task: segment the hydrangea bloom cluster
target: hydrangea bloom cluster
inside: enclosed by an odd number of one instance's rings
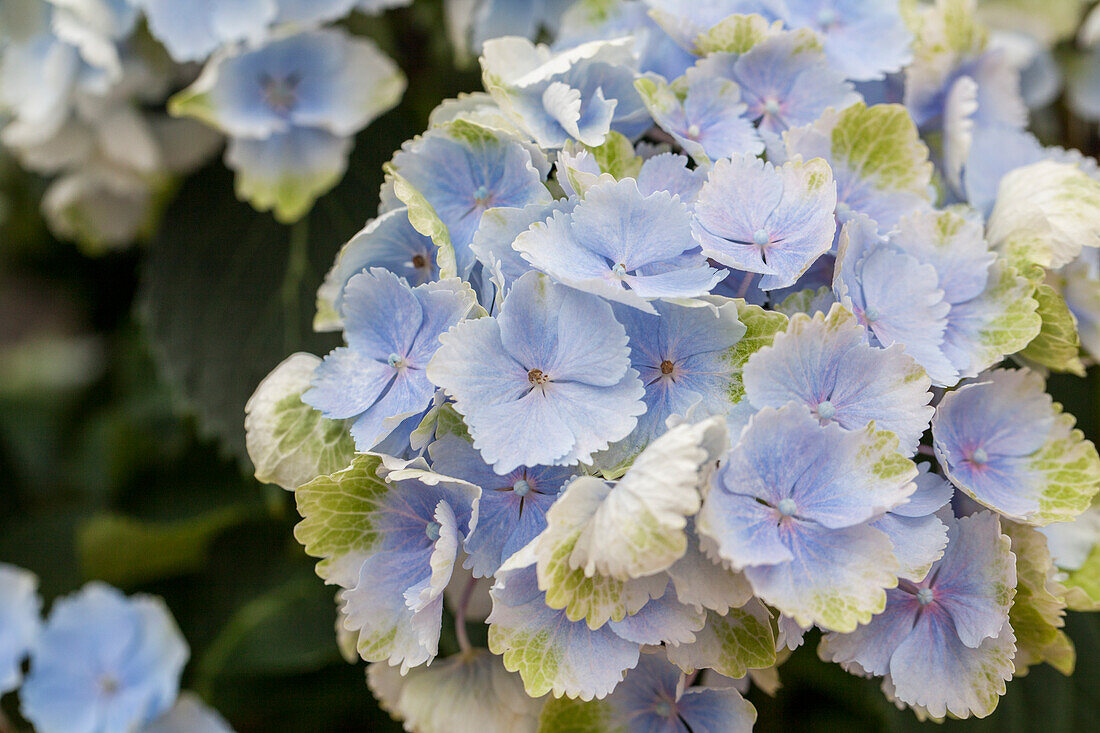
[[[168,609],[159,598],[139,595],[128,597],[109,585],[93,581],[77,592],[55,600],[45,620],[41,618],[42,604],[35,575],[20,568],[0,563],[0,692],[18,690],[21,714],[41,733],[108,733],[112,731],[232,733],[226,722],[191,693],[180,694],[180,676],[189,656],[189,649]],[[21,677],[25,660],[30,671]]]
[[[41,205],[53,231],[95,253],[126,246],[152,230],[175,179],[196,169],[215,154],[227,136],[226,162],[237,174],[238,195],[260,209],[271,209],[283,221],[294,221],[342,177],[354,134],[399,101],[405,86],[403,75],[372,41],[323,25],[357,10],[373,14],[410,0],[206,0],[180,3],[167,0],[13,0],[0,7],[0,140],[28,170],[54,177]],[[194,62],[206,63],[196,80]],[[165,111],[165,99],[185,86],[173,98]]]
[[[339,638],[370,664],[368,682],[383,706],[411,730],[594,730],[750,730],[757,714],[733,681],[770,674],[812,626],[823,632],[820,654],[855,674],[879,677],[890,700],[930,718],[988,716],[1012,677],[1041,662],[1072,672],[1073,646],[1061,630],[1065,608],[1095,609],[1098,528],[1092,504],[1100,486],[1100,456],[1045,390],[1046,371],[1080,373],[1100,316],[1095,262],[1100,240],[1100,186],[1092,160],[1039,145],[1023,128],[1038,91],[1024,82],[1041,54],[1024,63],[990,32],[968,0],[901,7],[894,2],[580,1],[550,22],[551,3],[531,3],[529,15],[491,19],[558,31],[551,46],[516,36],[478,38],[485,91],[442,103],[425,133],[405,144],[388,165],[378,214],[341,250],[318,295],[317,328],[342,331],[346,345],[322,357],[296,353],[264,379],[247,407],[248,444],[260,478],[294,491],[302,520],[294,533],[337,593]],[[467,626],[487,593],[487,650],[471,644]],[[444,617],[455,622],[456,650],[440,641]],[[267,113],[246,120],[264,129]]]

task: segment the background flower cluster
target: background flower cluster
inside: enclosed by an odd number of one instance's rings
[[[1089,718],[1100,565],[1094,362],[1100,357],[1100,215],[1094,60],[1100,14],[1086,2],[786,0],[309,1],[12,0],[0,13],[0,219],[0,295],[17,306],[0,323],[0,463],[13,479],[0,501],[0,583],[0,729],[258,730],[403,726],[408,730],[775,730],[830,725],[892,730],[955,717],[974,729],[1013,717],[1071,731]]]

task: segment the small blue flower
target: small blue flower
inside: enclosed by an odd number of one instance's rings
[[[630,434],[644,410],[642,383],[630,365],[625,330],[615,321],[610,305],[590,295],[554,283],[546,276],[532,272],[519,277],[504,301],[498,317],[469,320],[440,337],[443,343],[428,367],[428,378],[456,399],[455,409],[464,416],[475,446],[497,473],[507,473],[521,466],[570,465],[588,461],[593,453]]]
[[[555,55],[546,46],[537,46],[522,37],[495,38],[485,43],[481,63],[485,87],[504,111],[543,148],[560,148],[570,139],[592,146],[601,145],[610,130],[618,131],[630,138],[638,137],[653,123],[633,84],[635,61],[629,47],[629,39],[590,42]]]
[[[279,10],[277,0],[191,0],[183,4],[172,0],[131,0],[133,4],[143,10],[150,30],[175,60],[181,62],[203,60],[223,44],[245,40],[255,42],[263,39],[270,24],[274,22]]]
[[[842,109],[858,101],[860,97],[843,75],[831,67],[812,34],[802,29],[765,38],[744,54],[716,53],[699,62],[696,68],[705,73],[730,79],[739,84],[742,102],[748,107],[744,115],[755,122],[770,151],[781,146],[781,135],[785,130],[813,123],[828,108]]]
[[[708,165],[711,161],[742,153],[757,155],[764,152],[764,145],[752,123],[744,116],[747,106],[742,102],[739,86],[731,80],[706,74],[697,68],[692,68],[680,79],[668,85],[660,78],[644,77],[635,82],[656,123],[673,137],[689,155],[702,165]]]
[[[323,29],[277,38],[257,47],[233,48],[211,58],[193,85],[169,99],[169,110],[174,115],[195,117],[227,134],[231,140],[226,156],[227,163],[238,172],[238,193],[262,210],[272,207],[280,220],[295,221],[306,213],[316,198],[336,184],[344,172],[352,136],[399,101],[407,84],[402,73],[369,39],[355,37],[340,29]]]
[[[405,144],[392,160],[392,170],[408,181],[424,198],[447,229],[454,248],[460,273],[467,274],[476,260],[469,248],[485,211],[496,206],[520,208],[534,204],[549,204],[552,199],[543,182],[544,175],[538,166],[545,165],[544,161],[534,159],[542,153],[534,152],[513,136],[467,124],[438,127]]]
[[[30,671],[21,690],[22,714],[42,733],[110,733],[114,731],[137,730],[169,710],[178,696],[180,675],[189,655],[188,647],[163,601],[149,596],[127,597],[104,583],[92,582],[77,593],[56,601],[32,652]]]
[[[902,451],[907,455],[913,454],[932,417],[930,381],[922,368],[897,345],[884,349],[867,345],[864,330],[851,313],[835,303],[827,315],[819,313],[811,317],[800,313],[792,317],[785,332],[777,334],[772,345],[762,348],[749,359],[743,373],[746,396],[755,407],[780,407],[790,402],[805,404],[823,425],[834,422],[847,429],[860,430],[873,420],[877,428],[893,432],[899,439]]]
[[[880,610],[885,599],[884,590],[896,584],[898,565],[887,536],[867,524],[903,502],[914,490],[915,466],[898,456],[894,437],[867,429],[851,433],[834,424],[823,426],[803,405],[789,405],[778,410],[767,408],[754,415],[715,475],[696,521],[699,532],[716,543],[718,556],[744,572],[759,598],[805,626],[815,623],[827,629],[850,631]]]
[[[691,228],[705,255],[736,269],[764,274],[758,286],[765,290],[787,287],[794,284],[816,259],[830,249],[836,228],[833,212],[836,204],[836,188],[828,166],[820,159],[788,162],[778,168],[755,157],[736,155],[715,164],[699,195]]]
[[[557,498],[564,482],[576,472],[570,468],[549,466],[519,467],[503,475],[494,473],[468,441],[452,434],[428,446],[432,469],[437,473],[467,481],[481,488],[476,526],[464,542],[464,548],[469,556],[465,564],[477,578],[492,576],[501,564],[538,535],[547,525],[545,513]]]
[[[375,268],[353,277],[345,290],[344,315],[346,347],[339,347],[329,354],[315,372],[312,388],[303,394],[302,399],[332,419],[355,418],[351,431],[358,449],[369,450],[390,434],[403,420],[427,409],[435,392],[424,371],[439,345],[439,335],[466,317],[476,305],[474,294],[468,287],[454,279],[426,284],[411,288],[398,276],[386,270]]]
[[[887,347],[897,343],[903,344],[906,352],[923,367],[935,385],[952,385],[958,382],[958,372],[944,352],[944,337],[950,305],[945,299],[934,268],[890,245],[879,235],[874,223],[865,216],[859,215],[842,226],[840,249],[833,285],[837,300],[855,314],[877,343]]]
[[[731,409],[730,384],[735,368],[728,354],[746,332],[746,326],[737,319],[737,305],[731,302],[711,307],[688,307],[657,301],[654,305],[657,313],[653,315],[616,304],[614,308],[617,319],[625,328],[629,339],[632,367],[638,371],[645,386],[645,402],[647,407],[629,441],[632,454],[666,431],[666,419],[673,415],[691,416],[694,421],[710,415],[724,415]]]
[[[660,191],[643,197],[634,178],[593,185],[571,214],[557,213],[544,224],[535,224],[512,244],[530,263],[563,284],[652,313],[656,312],[650,299],[703,296],[723,277],[723,273],[709,267],[691,236],[691,217],[685,205],[677,198]]]
[[[660,652],[641,656],[637,666],[629,672],[607,701],[614,722],[622,724],[627,730],[657,733],[680,731],[739,733],[751,733],[756,717],[756,710],[734,687],[681,687],[681,671]]]
[[[863,675],[890,676],[895,696],[901,701],[924,709],[931,716],[983,717],[992,711],[1014,671],[1015,637],[1008,617],[1017,582],[1016,567],[1008,538],[1001,534],[998,517],[988,511],[950,521],[947,549],[923,582],[901,581],[897,589],[888,590],[886,609],[852,634],[829,634],[822,644],[822,655]]]
[[[37,591],[38,581],[33,573],[10,565],[0,563],[0,695],[16,689],[22,679],[22,664],[37,638],[40,628],[39,616],[42,603]]]
[[[338,330],[342,323],[341,314],[347,283],[357,274],[375,267],[384,268],[398,275],[415,287],[439,279],[435,248],[431,239],[417,232],[409,222],[407,209],[402,207],[387,212],[373,220],[342,247],[322,286],[318,290],[318,315],[313,326],[319,330]]]
[[[1095,447],[1074,429],[1074,417],[1065,414],[1045,391],[1043,377],[1029,370],[998,369],[980,376],[977,380],[943,396],[933,420],[934,450],[949,480],[975,501],[1017,521],[1041,525],[1072,519],[1088,508],[1100,484],[1100,462]]]

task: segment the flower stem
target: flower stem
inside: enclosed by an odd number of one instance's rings
[[[467,633],[466,622],[466,612],[476,584],[476,579],[471,575],[463,592],[457,609],[455,615],[455,632],[460,649],[462,653],[467,653],[471,651],[472,647]]]
[[[295,348],[298,337],[300,314],[300,295],[301,285],[308,266],[309,218],[304,217],[291,226],[287,263],[280,294],[284,310],[286,348],[289,350]]]

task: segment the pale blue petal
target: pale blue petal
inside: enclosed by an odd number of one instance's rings
[[[637,186],[644,197],[659,191],[665,191],[673,195],[679,196],[680,200],[689,206],[694,203],[706,178],[707,170],[700,168],[688,168],[688,158],[672,153],[661,153],[645,160],[637,177]]]
[[[38,580],[31,572],[0,562],[0,695],[17,688],[22,678],[22,663],[35,642],[40,630],[39,616],[41,611],[42,601],[37,592]]]
[[[329,353],[316,369],[311,383],[312,387],[301,396],[304,402],[321,411],[329,419],[344,419],[360,415],[374,404],[393,379],[397,370],[383,362],[368,358],[347,347],[340,347]]]
[[[822,36],[825,53],[831,65],[849,79],[856,80],[882,79],[886,73],[898,72],[913,59],[910,47],[912,36],[901,16],[898,0],[786,0],[791,27],[810,27]]]
[[[403,358],[408,356],[425,316],[421,301],[398,275],[380,268],[374,268],[370,271],[354,276],[345,289],[345,306],[344,310],[345,336],[350,348],[363,355],[384,362],[392,352]]]
[[[610,620],[609,625],[612,631],[622,638],[641,645],[659,645],[663,643],[679,644],[695,642],[695,633],[703,628],[706,618],[705,612],[679,602],[670,580],[669,584],[661,598],[648,600],[640,611],[619,621]]]
[[[886,591],[887,599],[885,610],[874,616],[868,624],[858,627],[854,632],[845,634],[829,633],[824,637],[821,652],[823,658],[836,662],[856,674],[880,676],[890,673],[890,659],[903,640],[911,633],[918,617],[920,606],[914,594],[897,589],[890,589]]]

